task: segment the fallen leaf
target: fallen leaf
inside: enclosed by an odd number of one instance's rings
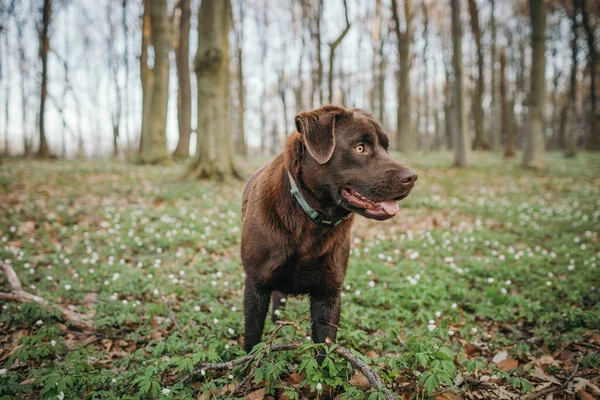
[[[294,385],[300,384],[304,379],[305,378],[301,375],[297,373],[291,373],[288,378],[288,382]]]
[[[375,352],[373,351],[369,351],[365,353],[365,355],[373,359],[377,359],[381,356]]]
[[[460,396],[456,394],[447,392],[448,393],[443,393],[436,396],[435,399],[436,400],[460,400],[464,399]]]
[[[493,357],[492,362],[496,364],[497,364],[507,359],[508,357],[508,352],[504,351],[500,351]]]
[[[555,378],[546,374],[544,370],[540,367],[539,366],[535,366],[534,371],[530,372],[531,376],[532,376],[538,379],[543,382],[550,382],[558,384],[560,384],[560,382]]]
[[[589,341],[591,344],[595,344],[600,345],[600,334],[595,334],[597,335],[592,336]]]
[[[363,374],[359,372],[355,372],[355,373],[349,381],[350,384],[356,387],[358,387],[364,389],[370,387],[370,384],[367,379]]]
[[[153,331],[152,333],[151,331],[150,338],[153,340],[157,340],[161,338],[162,338],[162,333],[159,331]]]
[[[496,364],[498,368],[507,371],[518,367],[519,363],[518,361],[511,357],[509,357],[504,360]]]
[[[26,221],[21,224],[19,230],[24,233],[27,234],[32,234],[35,230],[36,226],[34,221]]]
[[[528,363],[527,366],[539,366],[541,367],[549,365],[559,367],[560,365],[559,361],[555,360],[552,356],[548,355],[544,355],[539,358]]]
[[[20,381],[20,385],[30,385],[34,384],[36,379],[34,378],[29,378],[27,379],[26,379],[21,382]]]
[[[502,387],[499,387],[498,390],[498,398],[503,400],[516,399],[520,398],[520,396],[518,394],[510,392]]]
[[[103,346],[106,352],[110,352],[113,346],[113,344],[112,340],[106,338],[102,338],[104,339],[101,339],[102,346]]]
[[[594,396],[590,394],[585,391],[581,391],[577,393],[579,399],[582,400],[596,400],[598,399]]]
[[[470,358],[479,354],[481,354],[481,349],[479,346],[472,344],[467,344],[464,349],[466,356]]]
[[[246,400],[263,400],[265,395],[265,389],[263,388],[256,391],[250,393],[246,396]]]

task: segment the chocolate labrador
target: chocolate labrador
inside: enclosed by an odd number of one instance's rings
[[[335,342],[340,313],[340,295],[347,268],[350,250],[352,222],[354,214],[377,220],[387,220],[399,212],[398,201],[408,196],[417,179],[415,172],[388,154],[389,141],[380,124],[368,112],[329,105],[318,109],[300,113],[295,117],[296,131],[288,137],[284,151],[268,164],[259,169],[247,183],[243,196],[241,257],[246,274],[244,300],[245,327],[244,348],[248,353],[260,341],[271,295],[275,314],[285,294],[309,294],[313,340],[318,343],[325,342],[326,337]]]

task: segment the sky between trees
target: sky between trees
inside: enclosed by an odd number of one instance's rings
[[[529,1],[454,0],[444,1],[410,0],[361,2],[356,0],[252,1],[223,1],[228,17],[228,50],[229,126],[224,128],[237,152],[254,154],[278,152],[286,135],[294,130],[294,116],[298,111],[330,103],[367,109],[380,119],[394,140],[399,125],[415,139],[407,148],[427,151],[456,147],[457,129],[453,115],[458,102],[454,75],[452,7],[459,7],[457,28],[462,34],[461,51],[464,128],[469,148],[505,150],[510,141],[515,149],[522,149],[527,142],[532,77],[532,22]],[[48,26],[47,97],[45,108],[45,132],[51,154],[59,156],[125,156],[138,152],[142,127],[143,92],[141,77],[144,1],[106,0],[95,2],[44,0],[2,0],[0,11],[1,112],[0,127],[3,151],[15,155],[24,153],[25,141],[33,154],[40,147],[39,125],[42,72],[39,32],[43,32],[45,5],[50,4],[51,12]],[[597,80],[598,5],[588,0],[542,1],[536,12],[544,13],[544,74],[540,82],[544,89],[541,107],[545,148],[569,150],[597,147],[597,102],[591,92],[592,77]],[[164,131],[169,153],[175,149],[179,140],[177,52],[181,34],[182,6],[190,7],[189,54],[191,129],[197,129],[198,91],[194,59],[198,48],[200,0],[170,2],[147,0],[149,7],[160,8],[167,28],[168,79],[168,109]],[[146,66],[152,71],[155,61],[154,46],[149,42]],[[243,115],[239,111],[241,81],[243,89]],[[330,50],[335,42],[335,56],[330,69]],[[197,141],[192,133],[190,149],[193,154]],[[408,121],[402,126],[402,111]],[[241,129],[245,140],[240,148]]]

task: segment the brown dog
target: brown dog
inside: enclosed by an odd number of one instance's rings
[[[298,114],[295,119],[297,131],[288,138],[284,152],[258,171],[249,181],[243,194],[241,256],[246,273],[244,301],[245,325],[244,348],[248,352],[260,342],[271,294],[273,295],[275,313],[284,294],[309,294],[313,340],[319,344],[327,338],[335,341],[340,314],[340,296],[349,258],[353,212],[372,219],[383,220],[393,217],[399,210],[397,201],[407,197],[417,180],[416,173],[403,164],[393,159],[388,153],[388,138],[371,114],[359,109],[348,110],[332,105]]]

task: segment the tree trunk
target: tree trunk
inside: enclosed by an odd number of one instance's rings
[[[385,41],[381,38],[379,49],[379,62],[378,83],[378,87],[377,92],[379,97],[378,102],[378,119],[381,123],[385,125],[385,76],[386,72],[385,47]]]
[[[577,57],[578,53],[578,25],[577,21],[578,9],[578,0],[573,0],[573,8],[571,16],[572,37],[571,40],[571,50],[572,54],[571,59],[571,66],[570,85],[568,103],[566,107],[565,119],[564,123],[566,128],[566,139],[565,157],[575,157],[577,152],[577,130],[575,127],[577,123],[577,81],[578,61]]]
[[[129,120],[130,103],[129,96],[129,79],[130,74],[129,65],[129,40],[127,16],[127,0],[122,0],[122,23],[124,38],[123,36],[124,46],[123,58],[125,70],[125,80],[124,95],[125,99],[123,109],[125,120],[124,128],[125,132],[126,145],[125,149],[127,154],[131,151],[130,147],[131,143],[130,139]]]
[[[333,71],[334,65],[335,51],[341,43],[349,31],[351,26],[349,22],[348,15],[348,11],[347,2],[348,1],[344,0],[344,6],[345,14],[346,26],[339,36],[337,37],[335,41],[330,44],[329,64],[328,79],[328,100],[329,104],[333,104]]]
[[[230,101],[229,82],[229,53],[228,34],[231,20],[230,15],[230,0],[203,0],[199,8],[198,17],[198,47],[194,63],[198,88],[198,132],[197,151],[188,171],[188,176],[200,179],[210,179],[221,180],[231,177],[240,178],[234,163],[231,135],[228,125]]]
[[[150,125],[150,105],[152,97],[152,93],[154,82],[152,70],[148,66],[148,49],[152,42],[152,38],[151,19],[150,15],[151,11],[151,5],[150,0],[143,0],[144,12],[143,10],[142,33],[142,44],[140,60],[140,75],[142,87],[142,120],[140,138],[139,152],[141,153],[144,146],[144,141]]]
[[[416,136],[411,127],[411,102],[410,71],[412,62],[411,55],[412,30],[411,25],[411,0],[404,0],[404,11],[406,26],[405,30],[401,32],[397,0],[392,0],[392,14],[394,22],[394,29],[397,40],[397,47],[399,58],[399,66],[397,88],[397,99],[398,103],[397,116],[397,120],[396,149],[406,152],[413,152],[417,150]]]
[[[4,156],[10,156],[9,143],[9,137],[10,115],[9,109],[11,94],[11,81],[9,73],[8,63],[7,61],[4,65],[0,65],[0,80],[4,80],[5,84],[5,97],[4,101],[5,111],[4,109],[5,116],[4,120],[5,124],[4,135]],[[9,47],[8,36],[6,33],[4,36],[4,45],[6,52],[6,58],[3,60],[7,60],[9,53]]]
[[[44,0],[44,3],[42,13],[43,16],[39,39],[40,45],[39,53],[42,63],[42,75],[40,101],[39,124],[39,149],[37,155],[40,158],[49,158],[51,156],[46,138],[45,129],[45,109],[47,93],[48,67],[48,53],[50,49],[49,38],[49,28],[51,17],[51,0]]]
[[[371,83],[372,81],[371,89],[369,93],[369,106],[372,113],[376,114],[378,95],[379,97],[379,88],[378,84],[379,80],[378,75],[378,50],[383,42],[381,35],[381,27],[382,23],[381,12],[381,0],[375,0],[375,10],[373,18],[372,16],[371,39],[371,50],[372,54],[371,63]],[[383,61],[380,58],[380,63]]]
[[[428,54],[429,44],[428,40],[429,28],[429,16],[426,1],[422,1],[423,25],[423,49],[422,53],[423,71],[423,80],[422,84],[423,90],[423,97],[421,102],[423,109],[421,113],[424,121],[423,134],[424,134],[421,138],[423,142],[422,150],[430,150],[431,145],[433,144],[429,134],[430,105],[429,101],[430,97],[429,93],[430,87],[429,89],[428,68]],[[419,134],[419,130],[417,130],[417,134]]]
[[[501,117],[501,134],[505,137],[506,145],[504,155],[507,159],[515,156],[515,132],[513,128],[512,115],[512,106],[509,102],[507,96],[506,67],[506,53],[505,49],[502,49],[500,55],[500,95]]]
[[[239,8],[240,18],[237,31],[236,30],[237,60],[237,78],[238,82],[237,91],[238,96],[237,117],[237,121],[238,125],[237,129],[236,148],[236,153],[245,156],[247,155],[247,147],[245,133],[245,85],[243,67],[243,51],[244,33],[243,29],[244,21],[244,2],[239,0]]]
[[[467,131],[464,104],[463,74],[462,55],[462,38],[460,12],[460,0],[451,0],[452,16],[452,28],[453,50],[452,62],[454,71],[454,83],[453,87],[454,91],[453,102],[456,128],[454,141],[455,159],[454,164],[459,167],[468,167],[470,164],[470,143],[469,136]]]
[[[152,70],[153,82],[152,97],[150,101],[150,111],[146,136],[143,140],[143,145],[139,160],[144,164],[156,164],[168,162],[170,158],[168,153],[166,139],[166,131],[168,100],[169,76],[170,67],[169,54],[171,46],[171,30],[167,4],[167,0],[145,0],[153,2],[150,8],[151,31],[152,43],[154,51],[154,66]]]
[[[552,135],[549,142],[550,148],[554,150],[558,149],[559,127],[559,86],[562,72],[558,64],[559,60],[558,53],[558,44],[556,40],[553,40],[552,53],[553,65],[552,94],[551,98],[552,108],[551,124],[552,130]],[[562,53],[560,59],[562,62]]]
[[[491,0],[490,3],[491,11],[490,15],[491,33],[490,54],[491,52],[491,102],[490,106],[491,118],[491,122],[489,140],[490,145],[493,150],[498,150],[501,146],[501,139],[500,120],[501,106],[499,105],[497,76],[496,65],[497,60],[496,39],[495,1],[496,0]]]
[[[317,78],[316,82],[318,89],[319,101],[320,105],[324,105],[324,97],[322,88],[323,76],[323,64],[321,52],[322,43],[321,38],[321,26],[323,10],[323,0],[318,0],[316,15],[316,41],[317,49],[316,53],[317,59]]]
[[[28,76],[26,64],[27,59],[26,54],[26,48],[27,44],[23,32],[23,25],[18,23],[17,27],[18,41],[19,63],[22,67],[20,80],[21,106],[21,119],[23,134],[24,154],[25,158],[31,155],[31,141],[27,126],[27,113],[28,103],[26,89],[26,81],[28,80]]]
[[[178,118],[179,138],[177,146],[173,154],[177,158],[185,158],[189,157],[190,136],[192,131],[191,124],[191,92],[190,75],[189,52],[190,19],[191,13],[190,0],[179,0],[177,6],[180,14],[177,39],[175,48],[177,73],[178,79]]]
[[[523,158],[523,167],[540,169],[545,167],[545,158],[544,151],[545,147],[544,132],[544,117],[543,113],[545,92],[544,88],[545,78],[545,36],[546,14],[544,0],[529,0],[530,15],[532,31],[531,34],[531,45],[532,51],[529,102],[528,128],[525,133],[524,153]]]
[[[598,54],[595,45],[595,31],[590,24],[586,2],[586,0],[579,0],[582,17],[583,26],[586,33],[586,37],[588,50],[588,60],[591,80],[590,83],[590,92],[591,108],[589,116],[590,122],[590,135],[588,139],[587,145],[587,149],[600,150],[600,129],[598,129],[598,120],[600,117],[600,111],[598,108],[598,104],[596,90],[598,76]]]
[[[261,154],[265,154],[268,150],[267,143],[268,134],[267,127],[266,107],[267,99],[266,85],[267,79],[267,67],[266,62],[268,53],[267,32],[269,22],[268,20],[267,5],[263,4],[262,20],[257,17],[258,28],[260,39],[261,59],[261,72],[262,90],[260,98],[260,131],[261,139],[260,146]]]
[[[473,143],[473,149],[482,150],[487,149],[488,145],[485,138],[484,128],[483,124],[484,118],[483,102],[484,86],[484,57],[482,45],[482,34],[479,22],[479,14],[475,0],[468,0],[469,8],[471,27],[476,44],[477,54],[477,63],[478,77],[475,90],[474,102],[473,106],[475,126],[475,139]]]

